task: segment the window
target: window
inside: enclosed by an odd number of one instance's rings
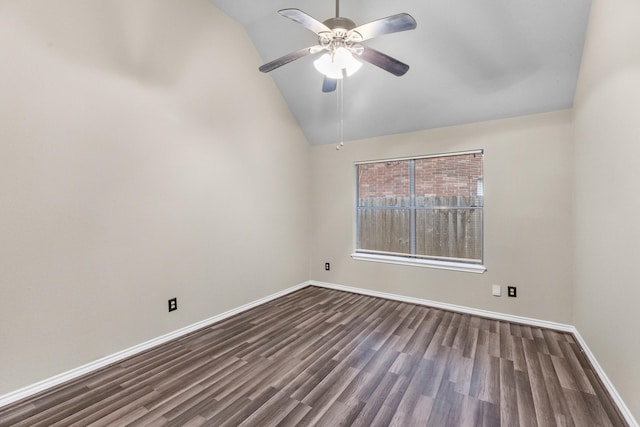
[[[478,272],[486,270],[482,267],[483,253],[483,152],[479,151],[357,163],[357,202],[355,259],[361,259]]]

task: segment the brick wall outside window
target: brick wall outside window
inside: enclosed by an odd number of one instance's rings
[[[415,160],[415,195],[428,197],[439,196],[465,196],[470,197],[478,195],[478,182],[482,175],[482,169],[481,156],[474,154],[464,154],[464,155],[419,159]]]
[[[396,197],[408,197],[410,194],[410,188],[409,163],[406,161],[391,161],[387,162],[374,163],[359,165],[359,198]]]
[[[415,160],[415,196],[420,197],[449,196],[477,196],[479,187],[478,182],[482,177],[482,156],[475,154],[464,154],[451,156],[420,159]],[[409,161],[390,161],[359,165],[359,195],[360,199],[395,197],[409,197]]]

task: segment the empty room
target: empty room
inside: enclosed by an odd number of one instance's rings
[[[249,2],[244,0],[0,0],[0,370],[0,426],[637,426],[640,419],[640,287],[634,265],[640,236],[640,119],[640,3],[628,0],[489,0],[370,2],[355,0]]]

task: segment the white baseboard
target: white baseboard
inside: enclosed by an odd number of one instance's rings
[[[7,394],[0,396],[0,408],[35,394],[94,371],[162,344],[218,322],[227,318],[308,286],[310,282],[305,282],[286,289],[204,320],[142,343],[94,361],[79,367],[57,375]]]
[[[582,337],[574,326],[553,322],[483,310],[411,297],[359,288],[317,281],[307,281],[236,308],[137,345],[44,380],[10,393],[0,396],[0,408],[7,405],[81,376],[144,351],[225,319],[260,305],[308,286],[316,286],[415,304],[422,305],[473,315],[572,333],[582,348],[603,384],[613,399],[618,408],[631,427],[639,427],[633,416]]]
[[[609,393],[630,427],[639,427],[639,425],[608,377],[587,345],[585,341],[576,328],[574,328],[573,334],[576,339],[605,387]]]
[[[359,288],[318,281],[309,281],[310,285],[338,290],[365,295],[421,305],[478,316],[507,321],[531,326],[540,327],[557,330],[570,333],[574,336],[589,360],[596,373],[611,396],[624,418],[631,427],[639,427],[637,422],[600,365],[575,326],[518,316],[483,310],[411,297]]]
[[[445,310],[463,313],[471,315],[522,324],[567,332],[572,332],[576,329],[573,326],[559,323],[530,318],[506,314],[440,302],[411,297],[359,288],[316,281],[309,281],[311,285],[377,297],[420,305],[428,306]]]

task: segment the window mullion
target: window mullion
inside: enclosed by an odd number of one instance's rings
[[[416,239],[415,235],[416,225],[415,193],[415,162],[412,158],[409,162],[410,186],[410,253],[414,256],[416,253]]]
[[[356,248],[361,248],[360,239],[360,210],[361,212],[360,205],[360,188],[359,190],[360,182],[360,166],[356,165],[356,223],[356,233],[355,237],[356,243]]]

